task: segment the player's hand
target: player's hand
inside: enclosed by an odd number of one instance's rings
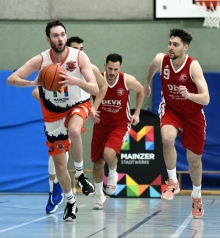
[[[189,93],[188,89],[184,86],[180,85],[179,87],[179,91],[182,97],[186,99],[190,98],[189,97]]]
[[[89,115],[91,119],[94,123],[95,124],[100,122],[100,111],[98,111],[93,107],[91,107],[91,114]]]
[[[144,93],[148,98],[151,94],[151,87],[149,85],[145,84],[144,85],[143,89],[144,87]]]
[[[131,116],[131,124],[135,126],[136,125],[138,124],[140,120],[138,115],[135,115],[135,114]]]
[[[79,78],[70,76],[70,75],[63,71],[60,71],[59,75],[64,79],[58,83],[62,85],[62,86],[75,85],[79,86],[79,84],[81,81]]]

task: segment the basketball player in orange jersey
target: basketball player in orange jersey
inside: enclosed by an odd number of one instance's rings
[[[206,122],[203,110],[203,105],[208,105],[210,100],[208,88],[200,64],[193,58],[187,55],[186,52],[192,39],[191,34],[181,29],[170,29],[168,49],[168,54],[158,53],[150,65],[144,87],[144,92],[146,96],[150,96],[151,92],[150,84],[153,77],[157,70],[160,70],[160,74],[162,85],[162,99],[159,108],[161,131],[164,157],[169,179],[166,181],[167,187],[163,192],[161,197],[168,200],[172,200],[174,195],[180,192],[179,185],[176,174],[176,167],[177,155],[175,147],[175,140],[178,135],[182,133],[182,146],[186,149],[186,153],[189,166],[189,171],[193,185],[193,191],[191,196],[192,200],[192,216],[195,218],[201,218],[204,212],[201,195],[202,165],[201,159],[204,147],[205,139]]]
[[[62,188],[61,188],[56,176],[56,172],[52,156],[50,156],[49,159],[48,163],[49,181],[50,192],[49,193],[49,198],[46,207],[46,213],[50,213],[48,214],[54,213],[57,209],[59,204],[61,204],[63,200],[63,193]],[[99,118],[99,114],[97,111],[98,107],[100,104],[106,93],[107,89],[107,84],[99,70],[96,66],[92,64],[92,69],[96,79],[99,89],[99,94],[97,95],[95,100],[91,107],[91,111],[90,118],[92,119],[94,123],[98,123],[100,119]],[[67,39],[67,46],[70,47],[83,51],[83,44],[84,40],[77,36],[74,36]],[[40,100],[39,92],[38,87],[35,87],[35,88],[32,93],[32,95],[35,99]],[[67,152],[66,154],[67,162],[69,156]],[[77,170],[77,166],[75,166],[76,171]]]
[[[103,203],[105,202],[106,198],[103,192],[104,164],[107,163],[109,168],[108,180],[106,190],[107,194],[111,195],[116,191],[117,187],[118,173],[116,172],[117,164],[117,159],[116,154],[120,153],[120,149],[129,132],[131,124],[136,126],[139,122],[139,116],[144,97],[143,87],[133,76],[121,72],[122,56],[115,54],[111,54],[107,56],[105,66],[105,72],[102,73],[108,85],[108,90],[98,109],[100,113],[100,122],[95,124],[93,130],[91,150],[91,159],[94,164],[93,169],[93,173],[96,192],[95,200],[93,206],[94,211],[103,209]],[[136,93],[136,108],[133,115],[130,114],[129,95],[130,89]]]
[[[57,177],[67,199],[67,204],[62,218],[66,221],[76,221],[77,204],[71,186],[71,180],[67,168],[66,151],[69,151],[70,142],[71,140],[71,151],[75,160],[79,163],[79,169],[76,173],[77,180],[82,187],[84,194],[89,195],[94,193],[94,187],[85,177],[81,170],[83,158],[82,151],[82,146],[81,131],[85,130],[84,124],[91,110],[90,99],[90,95],[98,95],[99,91],[95,77],[92,71],[90,60],[85,53],[72,48],[66,47],[67,38],[65,26],[58,19],[47,23],[46,30],[47,40],[51,48],[32,58],[27,62],[7,79],[7,83],[14,86],[26,87],[29,86],[38,86],[38,77],[33,82],[25,79],[35,71],[41,69],[47,65],[52,64],[60,64],[64,70],[60,75],[64,78],[60,85],[65,88],[65,93],[56,93],[48,91],[39,86],[40,101],[43,115],[45,132],[47,139],[46,144],[49,149],[49,155],[53,157]]]

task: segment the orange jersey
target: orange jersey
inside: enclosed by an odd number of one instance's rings
[[[68,115],[72,108],[90,100],[90,94],[89,94],[77,86],[68,85],[62,88],[58,91],[52,92],[47,90],[40,86],[39,87],[40,100],[43,116],[45,122],[53,122],[59,120]],[[60,65],[66,73],[72,76],[79,78],[84,81],[86,81],[81,73],[79,65],[78,58],[80,51],[73,48],[66,47],[67,53],[64,59],[60,64]],[[47,65],[55,63],[54,59],[53,61],[52,50],[50,49],[41,53],[42,58],[42,62],[41,69]]]

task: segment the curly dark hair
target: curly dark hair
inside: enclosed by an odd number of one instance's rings
[[[170,38],[174,36],[175,37],[179,37],[184,44],[189,45],[192,39],[193,39],[191,33],[187,32],[182,29],[172,28],[174,29],[170,29],[170,33],[169,36]]]

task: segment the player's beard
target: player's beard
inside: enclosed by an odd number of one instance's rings
[[[65,45],[64,44],[62,48],[58,48],[55,44],[51,42],[51,44],[50,44],[52,49],[56,52],[59,53],[61,53],[65,50],[66,44]]]
[[[111,75],[111,76],[107,74],[107,77],[109,81],[114,81],[117,77],[117,75]]]
[[[182,54],[177,55],[172,53],[172,56],[169,55],[169,57],[171,60],[175,60],[179,58],[181,55]]]
[[[180,57],[175,55],[172,57],[170,57],[170,59],[175,60]]]
[[[175,60],[182,57],[183,53],[183,51],[181,51],[177,53],[176,54],[174,53],[173,52],[171,57],[170,53],[171,54],[169,51],[169,57],[171,60]]]

